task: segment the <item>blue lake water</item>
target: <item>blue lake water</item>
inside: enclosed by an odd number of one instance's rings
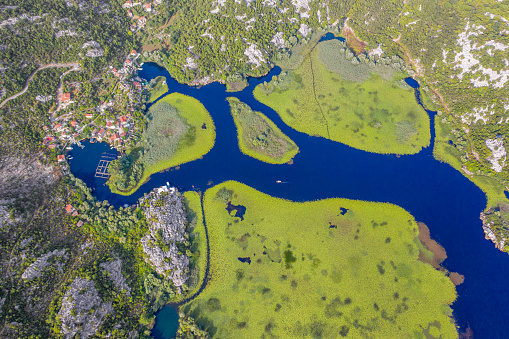
[[[110,150],[107,145],[85,143],[85,149],[76,148],[72,151],[71,172],[93,188],[96,196],[117,206],[134,203],[145,193],[168,182],[183,191],[197,189],[203,191],[212,185],[228,180],[236,180],[270,195],[297,201],[304,201],[336,197],[381,202],[388,202],[401,206],[429,227],[432,237],[444,247],[448,256],[442,265],[449,270],[465,275],[465,282],[457,287],[458,299],[453,305],[454,315],[461,330],[470,326],[477,338],[501,338],[507,336],[506,324],[509,317],[509,289],[505,287],[509,280],[509,256],[497,250],[491,242],[485,239],[479,215],[486,205],[486,199],[482,191],[461,174],[448,165],[435,160],[432,155],[432,145],[415,155],[396,156],[375,154],[362,151],[319,137],[313,137],[296,131],[283,123],[276,112],[254,99],[252,92],[257,84],[267,81],[280,72],[279,68],[274,69],[265,77],[249,80],[249,86],[240,93],[226,93],[224,84],[214,83],[198,88],[180,84],[171,78],[168,72],[154,64],[146,64],[139,73],[140,77],[150,80],[160,75],[166,76],[169,92],[179,92],[199,99],[211,114],[216,126],[217,136],[214,148],[201,159],[181,165],[179,169],[153,175],[150,180],[131,196],[117,195],[110,192],[103,179],[94,178],[94,172],[102,152]],[[242,154],[238,148],[235,126],[226,100],[227,96],[234,96],[266,115],[301,148],[292,165],[272,165],[261,162]],[[174,318],[167,318],[162,311],[157,318],[158,323],[173,326]],[[154,331],[156,338],[169,338],[159,332]],[[434,114],[430,112],[430,119],[434,120]],[[285,184],[277,184],[279,179]]]

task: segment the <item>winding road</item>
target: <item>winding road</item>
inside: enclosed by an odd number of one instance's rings
[[[26,81],[24,88],[19,93],[15,94],[1,102],[0,104],[0,108],[2,108],[8,101],[12,100],[25,93],[27,90],[30,82],[33,78],[35,74],[39,71],[43,69],[50,68],[54,68],[73,67],[72,69],[66,72],[66,73],[73,70],[79,70],[80,68],[80,64],[78,63],[64,63],[60,64],[58,63],[56,64],[50,64],[42,66],[38,68],[30,75]]]

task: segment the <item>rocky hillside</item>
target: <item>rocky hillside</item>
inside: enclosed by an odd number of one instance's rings
[[[146,261],[155,268],[158,273],[171,280],[181,293],[180,287],[188,280],[189,264],[189,258],[186,254],[186,249],[189,245],[188,236],[186,232],[186,215],[181,195],[174,187],[170,188],[163,186],[152,193],[144,201],[144,211],[146,218],[149,223],[148,231],[141,240]]]

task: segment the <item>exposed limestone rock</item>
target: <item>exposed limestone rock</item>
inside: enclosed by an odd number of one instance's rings
[[[306,25],[307,24],[301,24],[299,30],[298,30],[300,34],[304,37],[308,37],[306,36],[313,30]]]
[[[262,52],[258,49],[257,48],[257,44],[250,43],[248,48],[244,51],[244,55],[248,56],[248,60],[247,62],[255,65],[255,67],[259,67],[262,65],[261,64],[265,63],[265,59],[263,56]]]
[[[82,45],[82,49],[89,48],[87,47],[97,48],[101,48],[101,46],[98,42],[94,41],[89,41],[87,42]]]
[[[283,32],[277,32],[274,36],[271,42],[275,47],[280,49],[285,47],[285,42],[283,36]]]
[[[103,302],[99,295],[94,282],[86,279],[77,277],[73,282],[67,291],[62,301],[62,306],[58,314],[62,322],[62,334],[64,334],[66,339],[72,338],[78,333],[81,338],[87,338],[95,334],[104,320],[105,316],[109,313],[114,311],[111,302],[107,303]]]
[[[109,278],[119,290],[126,290],[128,295],[130,295],[130,290],[131,290],[122,274],[122,261],[117,257],[115,261],[101,263],[100,266],[104,269],[109,272]]]
[[[32,279],[40,277],[45,268],[49,265],[48,261],[52,256],[56,256],[61,257],[65,255],[66,249],[59,250],[55,250],[51,252],[46,253],[46,254],[39,258],[26,269],[22,275],[22,279]],[[59,263],[55,263],[61,272],[64,264]]]
[[[35,99],[40,102],[41,102],[45,103],[52,100],[52,95],[46,96],[41,95],[37,95]]]
[[[21,218],[12,216],[11,215],[9,208],[9,204],[10,204],[16,200],[14,199],[1,199],[0,202],[0,229],[1,229],[5,226],[7,226],[18,222],[21,221]]]
[[[485,234],[485,238],[492,241],[499,250],[504,251],[505,249],[505,244],[506,240],[502,234],[501,235],[501,239],[500,241],[498,240],[496,235],[492,228],[492,225],[493,227],[495,223],[492,219],[491,222],[488,217],[489,214],[492,213],[492,209],[490,208],[485,212],[487,213],[482,212],[480,215],[480,219],[482,220],[483,224],[483,229]]]
[[[502,171],[502,169],[505,165],[506,155],[506,151],[504,147],[502,138],[498,138],[494,139],[486,139],[486,146],[493,154],[486,159],[492,163],[492,167],[491,167],[494,171],[498,173]]]
[[[175,286],[180,287],[188,280],[189,263],[189,259],[184,253],[180,253],[177,244],[187,242],[187,236],[185,232],[186,228],[186,215],[181,197],[176,189],[163,186],[152,193],[141,201],[145,203],[144,211],[147,221],[149,221],[149,229],[147,233],[141,240],[144,252],[147,256],[146,261],[154,267],[158,273],[172,280]]]

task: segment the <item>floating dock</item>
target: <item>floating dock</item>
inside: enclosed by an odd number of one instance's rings
[[[111,161],[116,160],[118,155],[105,152],[102,154],[95,172],[95,177],[100,178],[109,179],[110,175],[108,171],[108,167]]]

